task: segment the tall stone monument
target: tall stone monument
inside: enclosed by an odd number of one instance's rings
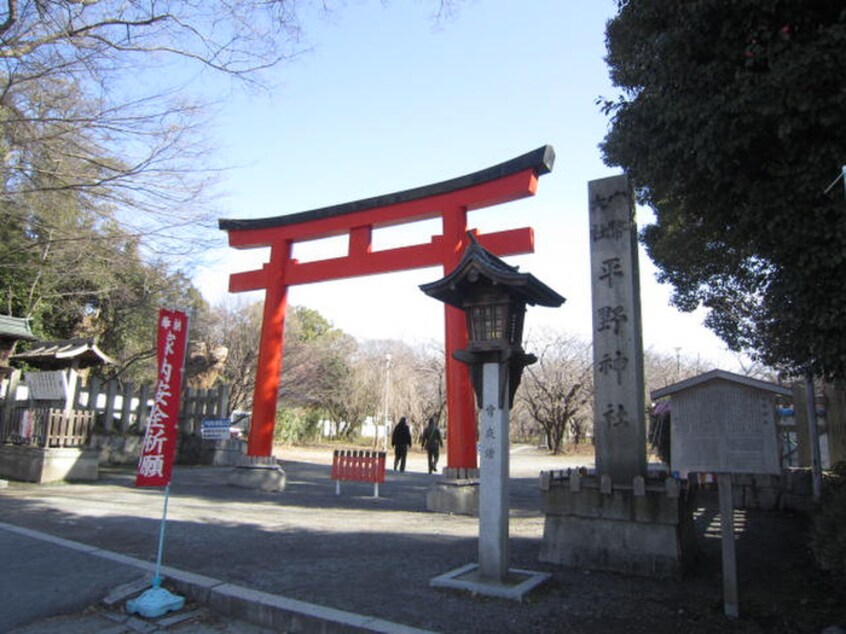
[[[646,475],[645,399],[637,242],[637,230],[634,218],[633,198],[624,175],[590,182],[589,200],[593,321],[595,406],[594,411],[594,431],[597,473],[610,475],[612,482],[631,482],[633,477]]]
[[[589,197],[594,359],[594,433],[596,449],[596,473],[550,472],[541,473],[541,506],[546,516],[540,560],[571,566],[649,576],[668,577],[680,575],[684,561],[695,545],[689,492],[675,478],[650,478],[647,473],[645,427],[645,400],[636,227],[633,196],[624,175],[589,182]]]

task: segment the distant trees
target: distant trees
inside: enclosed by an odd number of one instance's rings
[[[284,358],[277,424],[278,437],[287,441],[303,441],[319,436],[319,424],[328,422],[335,437],[353,439],[360,435],[363,423],[372,420],[381,426],[384,422],[387,395],[388,420],[392,423],[406,415],[416,435],[430,416],[445,423],[446,399],[443,349],[437,345],[412,347],[400,341],[384,340],[359,342],[340,330],[316,310],[294,305],[287,315]],[[593,353],[591,341],[551,330],[534,334],[524,347],[538,356],[538,362],[525,368],[511,415],[512,439],[542,443],[555,455],[593,441]],[[208,312],[198,311],[196,337],[209,350],[226,348],[226,363],[217,380],[230,386],[230,409],[250,410],[252,403],[262,315],[262,303],[222,305]],[[651,391],[712,369],[708,362],[680,354],[644,351],[646,403]],[[650,443],[665,446],[668,441],[667,428],[649,427]],[[753,376],[770,379],[765,369],[752,363],[740,371]],[[386,372],[386,355],[390,354],[390,366]]]
[[[398,341],[368,341],[360,343],[336,327],[317,311],[301,306],[290,306],[286,319],[285,344],[279,396],[278,435],[286,440],[302,440],[316,435],[318,422],[328,421],[339,438],[355,438],[368,418],[383,424],[387,395],[388,417],[392,423],[404,414],[419,429],[429,417],[441,418],[446,405],[443,354],[442,348],[415,348]],[[226,350],[225,362],[216,380],[230,386],[230,409],[250,410],[252,404],[262,319],[261,302],[248,304],[227,303],[210,310],[197,311],[196,327],[191,338],[198,347],[210,351]],[[386,377],[386,354],[391,354],[390,368]]]
[[[442,351],[415,349],[400,341],[372,341],[358,342],[330,325],[315,338],[302,339],[298,333],[298,318],[310,313],[322,320],[318,313],[298,307],[288,320],[292,327],[286,337],[279,407],[287,412],[281,419],[281,424],[302,426],[304,419],[329,422],[334,436],[350,439],[358,436],[366,422],[371,421],[381,428],[387,418],[388,424],[395,424],[399,417],[406,415],[413,430],[419,431],[430,416],[438,420],[443,414],[446,404]],[[390,366],[385,357],[390,353]],[[288,440],[296,435],[286,434]],[[383,437],[373,439],[380,442]]]
[[[440,422],[446,408],[446,396],[444,354],[443,347],[434,345],[413,347],[401,342],[391,341],[375,342],[370,346],[379,351],[373,360],[377,364],[382,357],[381,367],[384,368],[385,354],[391,353],[391,366],[388,379],[388,407],[389,419],[394,423],[402,416],[406,416],[414,434],[421,434],[430,416]],[[386,386],[380,386],[381,395]]]
[[[575,337],[545,333],[526,346],[538,357],[538,362],[525,368],[521,385],[515,397],[537,425],[552,453],[560,454],[568,440],[577,446],[586,440],[588,434],[592,429],[592,405],[593,389],[591,344]]]
[[[250,410],[254,389],[259,347],[259,342],[263,312],[261,303],[226,302],[214,307],[210,312],[209,326],[205,330],[205,342],[209,348],[226,347],[227,357],[220,380],[229,386],[229,402],[231,410]]]

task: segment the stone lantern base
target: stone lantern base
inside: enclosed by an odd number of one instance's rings
[[[468,515],[476,517],[479,513],[479,469],[464,469],[444,468],[443,475],[429,489],[426,496],[426,507],[428,511],[450,514]]]
[[[631,485],[612,484],[609,476],[585,476],[575,472],[543,472],[540,477],[541,507],[546,517],[539,561],[580,568],[662,578],[678,578],[695,554],[696,540],[692,517],[695,489],[683,489],[677,480],[635,477]]]

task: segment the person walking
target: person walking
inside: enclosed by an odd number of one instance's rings
[[[428,418],[428,424],[421,437],[421,444],[426,449],[428,458],[428,473],[437,472],[437,465],[439,458],[439,452],[440,448],[443,444],[441,433],[435,423],[434,418]]]
[[[398,469],[403,472],[405,471],[407,454],[408,449],[412,443],[411,433],[405,416],[402,416],[392,433],[391,444],[394,449],[395,454],[394,471]]]

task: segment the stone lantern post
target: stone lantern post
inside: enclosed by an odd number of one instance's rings
[[[432,580],[432,585],[468,589],[478,593],[517,598],[542,581],[545,575],[508,569],[508,539],[509,413],[524,367],[536,361],[536,357],[523,351],[522,336],[526,305],[559,306],[566,300],[530,274],[519,272],[480,246],[470,233],[470,243],[458,265],[443,279],[419,287],[428,295],[465,312],[469,340],[467,349],[455,351],[454,357],[469,366],[478,406],[481,411],[479,437],[480,486],[479,491],[479,562]]]

